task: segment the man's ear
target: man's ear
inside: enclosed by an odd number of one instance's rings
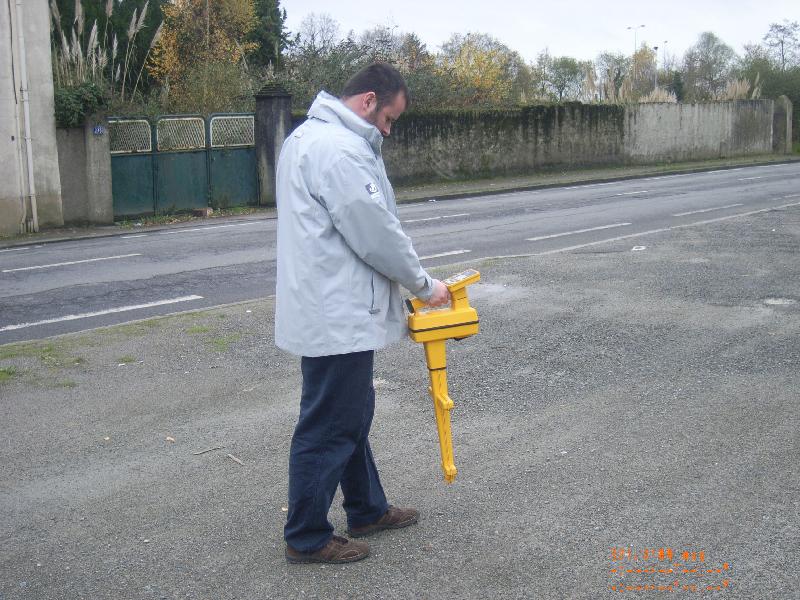
[[[377,103],[377,95],[373,92],[367,92],[364,96],[363,102],[363,106],[366,112],[370,112],[375,104]]]

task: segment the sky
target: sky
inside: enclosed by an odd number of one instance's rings
[[[659,61],[665,51],[679,60],[703,31],[712,31],[740,55],[745,44],[761,42],[771,23],[800,20],[800,0],[664,0],[657,2],[623,0],[619,1],[553,0],[542,2],[515,0],[332,0],[281,0],[280,4],[287,12],[287,29],[296,32],[305,16],[311,13],[328,14],[339,23],[342,36],[352,29],[356,33],[382,25],[396,26],[396,32],[415,32],[433,52],[454,33],[480,32],[490,34],[531,62],[545,48],[554,56],[570,56],[583,60],[595,59],[604,50],[631,55],[635,43],[659,47]]]

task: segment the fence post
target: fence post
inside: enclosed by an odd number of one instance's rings
[[[259,205],[275,204],[276,200],[275,172],[280,149],[291,128],[291,95],[278,84],[271,83],[266,85],[256,93],[255,136],[256,156],[259,180]]]

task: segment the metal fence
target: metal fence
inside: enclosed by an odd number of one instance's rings
[[[152,121],[139,117],[113,117],[108,120],[112,160],[112,182],[115,217],[166,213],[210,206],[217,208],[258,203],[258,183],[254,139],[254,114],[214,114],[207,119],[197,115],[178,115],[162,116]]]

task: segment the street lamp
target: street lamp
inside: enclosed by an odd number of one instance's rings
[[[634,34],[634,43],[633,64],[633,79],[636,80],[636,66],[635,55],[638,49],[637,37],[637,33],[638,29],[646,27],[642,24],[635,26],[628,26],[627,29],[629,30],[633,30]]]
[[[654,54],[654,91],[658,88],[657,82],[657,51],[659,47],[657,46],[653,46]]]

